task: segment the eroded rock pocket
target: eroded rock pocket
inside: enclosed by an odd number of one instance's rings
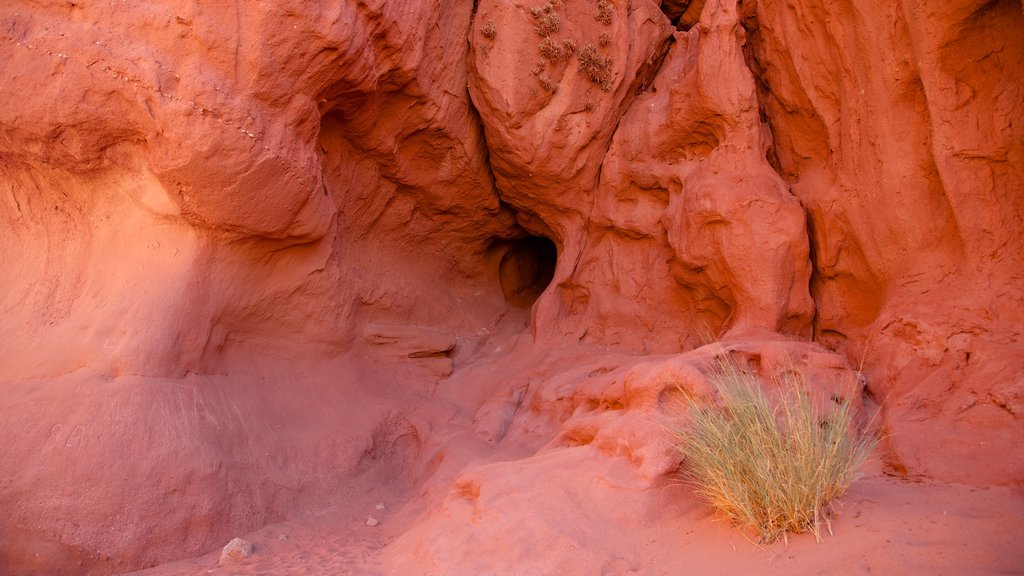
[[[550,239],[539,236],[527,236],[511,242],[499,265],[499,277],[502,290],[507,301],[514,306],[525,307],[531,306],[548,286],[553,278],[557,260],[557,248]]]

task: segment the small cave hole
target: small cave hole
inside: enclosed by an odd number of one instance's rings
[[[664,0],[661,4],[661,10],[669,19],[672,24],[678,29],[683,31],[687,31],[698,23],[706,0]]]
[[[553,278],[557,261],[557,247],[549,238],[538,236],[527,236],[511,242],[500,261],[499,268],[499,276],[501,287],[507,301],[514,306],[523,307],[530,307],[548,286]]]

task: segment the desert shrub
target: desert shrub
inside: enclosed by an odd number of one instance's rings
[[[609,0],[598,0],[593,16],[595,20],[604,24],[609,25],[612,23],[612,18],[614,11],[613,6]]]
[[[576,50],[576,41],[570,38],[563,39],[563,49],[566,55],[570,56],[574,54]]]
[[[551,93],[557,92],[558,85],[547,73],[542,73],[537,75],[537,79],[542,88]]]
[[[546,59],[541,57],[529,73],[536,78],[541,87],[549,92],[553,93],[557,91],[558,85],[546,72],[546,68],[548,63]]]
[[[547,60],[541,56],[538,60],[534,67],[530,70],[530,74],[534,76],[538,76],[544,72],[547,65]]]
[[[822,526],[831,529],[830,519],[834,501],[843,494],[854,479],[857,470],[874,446],[874,440],[856,432],[852,399],[837,399],[825,410],[815,410],[801,372],[792,369],[776,380],[780,395],[775,403],[765,392],[759,379],[731,360],[722,360],[709,377],[719,397],[717,406],[691,404],[691,428],[678,433],[679,446],[684,458],[684,475],[700,495],[737,524],[756,528],[762,542],[773,542],[789,532],[811,532],[820,540]]]
[[[485,25],[481,29],[481,33],[483,37],[489,39],[493,40],[496,36],[496,23],[492,20],[488,20]]]
[[[611,41],[611,36],[606,32],[602,32],[599,37],[599,45],[603,47],[610,45]]]
[[[579,60],[579,69],[582,75],[605,91],[608,91],[611,86],[611,67],[612,63],[611,59],[602,55],[599,50],[591,44],[588,44],[578,52],[577,56]]]
[[[535,20],[535,32],[542,37],[547,37],[559,31],[561,27],[561,22],[560,17],[556,10],[559,2],[549,2],[543,6],[531,8],[531,13]]]
[[[566,57],[566,53],[562,44],[555,42],[552,38],[548,37],[539,46],[541,55],[549,62],[558,62]]]

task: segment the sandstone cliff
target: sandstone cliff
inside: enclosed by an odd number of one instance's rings
[[[792,358],[821,376],[823,389],[865,396],[877,408],[884,471],[904,478],[992,486],[1024,483],[1024,11],[1019,1],[823,0],[310,1],[260,4],[159,1],[136,5],[18,0],[0,6],[0,563],[16,573],[74,573],[83,567],[106,574],[208,552],[235,535],[385,486],[394,496],[422,497],[423,520],[389,549],[401,558],[432,557],[439,574],[479,537],[458,529],[481,495],[546,478],[549,497],[601,489],[575,485],[564,470],[578,469],[610,480],[640,510],[651,487],[673,473],[680,461],[652,418],[669,412],[675,385],[702,390],[698,367],[712,339],[757,363]],[[485,496],[481,505],[513,517],[532,513],[517,501]]]

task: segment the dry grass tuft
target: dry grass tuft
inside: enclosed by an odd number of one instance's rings
[[[542,37],[547,37],[559,31],[561,27],[561,22],[560,17],[556,10],[560,3],[550,1],[543,6],[531,8],[531,13],[535,20],[535,32]]]
[[[539,75],[538,74],[537,79],[542,88],[551,93],[555,93],[558,89],[558,85],[550,76],[545,73],[543,73]]]
[[[563,39],[563,49],[567,57],[573,55],[577,48],[575,40],[569,38]]]
[[[488,20],[485,24],[480,30],[482,37],[492,40],[496,37],[496,23],[492,20]]]
[[[548,62],[545,58],[541,57],[530,71],[529,73],[534,76],[538,76],[544,72],[546,68]]]
[[[609,0],[598,0],[597,2],[596,9],[593,15],[595,20],[606,25],[610,25],[612,23],[612,19],[614,12],[614,8],[612,4]]]
[[[558,84],[545,72],[548,62],[545,58],[541,57],[537,62],[535,66],[530,70],[530,74],[535,77],[542,88],[551,93],[557,92]]]
[[[577,56],[579,60],[579,70],[585,77],[605,91],[608,91],[611,87],[611,72],[612,60],[604,56],[592,44],[588,44],[578,52]]]
[[[736,524],[756,528],[762,542],[769,543],[785,537],[787,532],[811,532],[820,540],[822,526],[831,531],[830,520],[835,499],[841,496],[856,477],[856,471],[874,447],[874,440],[856,432],[851,398],[834,401],[823,418],[819,418],[806,389],[807,384],[798,370],[790,370],[780,379],[781,400],[776,407],[762,388],[759,379],[730,360],[722,360],[710,377],[721,402],[715,407],[691,405],[692,425],[687,431],[678,433],[679,447],[684,456],[684,473],[700,494]]]
[[[552,38],[546,37],[539,47],[541,55],[549,62],[557,62],[566,58],[566,53],[562,44],[555,41]]]

